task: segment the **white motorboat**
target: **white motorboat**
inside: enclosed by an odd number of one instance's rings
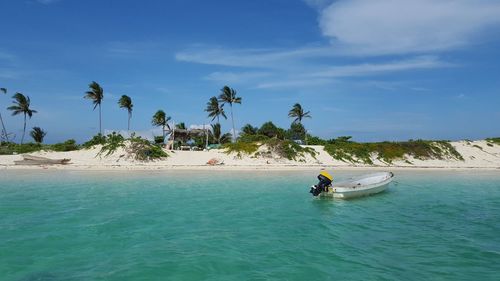
[[[391,172],[380,172],[362,176],[357,178],[353,178],[348,180],[334,183],[330,186],[328,186],[326,191],[322,191],[319,195],[322,197],[329,197],[347,199],[371,195],[376,194],[382,192],[386,190],[389,184],[393,180],[394,174]]]

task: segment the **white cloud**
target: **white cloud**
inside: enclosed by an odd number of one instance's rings
[[[175,58],[180,61],[214,65],[220,65],[236,67],[271,68],[280,68],[295,65],[306,59],[311,58],[335,56],[334,51],[329,47],[306,47],[286,50],[272,49],[244,49],[212,48],[205,46],[190,49],[176,54]],[[284,62],[288,65],[283,65]]]
[[[420,69],[425,69],[446,67],[453,66],[452,64],[440,61],[438,58],[431,56],[421,56],[416,58],[376,64],[368,63],[356,65],[348,65],[331,67],[325,70],[309,74],[309,76],[316,77],[329,77],[333,78],[342,77],[367,76],[390,72]]]
[[[236,83],[243,83],[271,76],[266,72],[214,72],[205,77],[206,80],[212,81],[220,83],[227,83],[231,84]]]
[[[337,1],[320,12],[320,27],[324,36],[330,38],[335,48],[345,54],[368,55],[402,54],[407,53],[439,51],[463,46],[469,44],[479,36],[486,28],[491,27],[500,23],[500,2],[487,0],[365,0],[354,0],[350,1]]]

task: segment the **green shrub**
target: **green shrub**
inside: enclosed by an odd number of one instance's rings
[[[443,159],[447,157],[463,160],[463,158],[449,142],[445,141],[436,141],[412,140],[405,142],[390,142],[368,143],[357,143],[344,140],[340,141],[337,139],[325,145],[325,151],[331,155],[335,159],[346,162],[372,164],[372,156],[384,162],[391,163],[395,160],[403,160],[406,154],[420,160],[433,159]]]
[[[100,134],[96,134],[98,135],[92,136],[94,137],[90,140],[86,142],[82,145],[84,148],[88,149],[94,146],[99,145],[104,145],[106,142],[106,137]]]
[[[496,144],[496,145],[500,145],[500,137],[495,137],[497,138],[488,138],[485,140],[489,143]]]
[[[168,157],[168,155],[160,146],[151,144],[148,140],[133,136],[129,139],[130,143],[126,150],[130,157],[131,155],[135,160],[144,161],[149,161],[161,159]]]
[[[125,140],[123,136],[122,135],[115,132],[112,133],[107,135],[106,140],[97,156],[105,155],[104,156],[106,157],[114,153],[118,148],[123,147],[125,146],[124,141]]]
[[[74,139],[70,139],[62,143],[58,143],[51,145],[48,146],[49,149],[55,151],[62,152],[67,151],[71,151],[78,150],[79,148],[79,147]]]

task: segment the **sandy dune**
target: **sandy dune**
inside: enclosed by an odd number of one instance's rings
[[[315,158],[308,155],[297,161],[280,158],[273,155],[262,157],[239,156],[235,154],[228,154],[221,150],[201,151],[169,151],[169,157],[163,160],[151,162],[144,162],[128,159],[124,150],[119,150],[112,155],[105,157],[96,156],[101,148],[66,152],[42,152],[31,153],[31,155],[46,157],[54,159],[71,158],[71,164],[66,165],[36,166],[24,166],[14,165],[14,161],[23,159],[21,155],[0,155],[0,169],[89,169],[94,170],[117,169],[144,170],[169,169],[310,169],[316,169],[324,167],[349,168],[363,167],[378,168],[438,168],[461,169],[500,169],[500,145],[489,146],[486,141],[460,141],[451,143],[463,157],[464,161],[453,159],[437,160],[439,159],[421,160],[411,158],[395,161],[391,164],[386,163],[374,158],[373,165],[369,165],[345,162],[333,159],[329,154],[324,151],[322,146],[311,146],[317,153]],[[216,159],[224,165],[211,166],[206,163],[211,159]]]

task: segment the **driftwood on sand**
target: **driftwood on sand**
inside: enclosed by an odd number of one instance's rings
[[[44,165],[63,164],[67,164],[72,160],[70,159],[65,159],[67,158],[61,159],[52,159],[43,157],[28,155],[22,155],[23,159],[24,160],[14,161],[15,165]]]

